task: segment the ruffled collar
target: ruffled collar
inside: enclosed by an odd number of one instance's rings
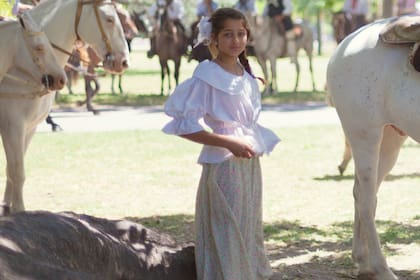
[[[249,75],[249,73],[244,70],[244,74],[241,76],[235,75],[226,71],[222,67],[215,63],[208,60],[200,62],[193,74],[193,77],[197,78],[207,83],[213,87],[219,90],[229,94],[234,95],[242,94],[251,88],[252,89],[251,80],[255,80]]]

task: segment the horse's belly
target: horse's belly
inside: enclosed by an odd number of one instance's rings
[[[395,97],[396,85],[407,79],[406,74],[413,72],[412,67],[408,63],[408,47],[384,45],[380,40],[378,35],[384,24],[373,24],[358,33],[353,34],[342,42],[330,60],[327,71],[327,84],[328,90],[335,107],[336,107],[341,119],[345,119],[356,118],[361,121],[375,125],[381,125],[389,121],[392,116],[390,112],[401,106],[393,104]],[[409,87],[413,87],[411,81]]]

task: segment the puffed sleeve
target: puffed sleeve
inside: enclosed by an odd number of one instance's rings
[[[180,135],[189,134],[204,130],[203,126],[198,122],[205,115],[206,98],[208,90],[208,86],[206,84],[195,78],[190,78],[178,86],[167,100],[164,106],[164,110],[167,115],[173,118],[172,120],[163,127],[162,131],[168,134]]]

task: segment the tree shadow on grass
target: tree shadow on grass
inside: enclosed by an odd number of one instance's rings
[[[403,174],[395,174],[397,175],[390,174],[386,176],[385,181],[393,181],[405,178],[408,179],[414,179],[420,177],[420,173],[418,172],[413,172],[415,173]]]
[[[327,181],[331,180],[335,181],[354,180],[354,174],[350,175],[340,175],[336,174],[338,175],[326,175],[322,177],[314,177],[313,179],[316,181]],[[415,173],[401,174],[395,174],[397,175],[390,174],[385,177],[384,181],[393,181],[401,179],[414,179],[420,177],[420,173],[418,172],[413,172]]]
[[[322,177],[314,177],[313,179],[316,181],[329,181],[331,180],[336,181],[353,180],[354,180],[354,175],[340,175],[336,174],[338,175],[326,175]]]
[[[351,248],[353,225],[353,221],[342,222],[333,224],[326,228],[320,228],[314,225],[310,226],[304,225],[297,221],[285,221],[264,224],[264,236],[270,261],[273,267],[274,274],[271,280],[290,279],[303,279],[307,280],[318,279],[322,280],[355,279],[357,271],[351,258]],[[415,216],[412,221],[413,225],[391,221],[377,221],[377,226],[384,253],[388,256],[401,254],[393,245],[401,245],[420,244],[420,216]],[[137,222],[161,232],[168,233],[180,243],[192,241],[194,237],[194,216],[190,215],[180,214],[176,215],[139,218],[129,217],[125,219]],[[401,280],[409,280],[420,279],[420,270],[396,270],[395,272]]]

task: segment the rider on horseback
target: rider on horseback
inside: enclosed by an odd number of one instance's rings
[[[248,14],[252,16],[255,16],[257,13],[255,2],[255,0],[238,0],[234,6],[232,7],[240,11],[246,15]]]
[[[154,29],[152,34],[150,37],[150,49],[147,53],[148,58],[152,58],[156,53],[156,32],[158,32],[156,25],[158,25],[159,9],[162,8],[166,9],[167,15],[169,19],[173,21],[175,25],[177,30],[173,31],[175,32],[180,31],[185,37],[185,28],[181,20],[184,15],[184,9],[182,1],[176,0],[158,0],[149,8],[148,12],[149,16],[155,20]]]
[[[291,0],[268,0],[264,10],[263,14],[272,18],[275,22],[278,30],[280,34],[286,37],[287,43],[287,53],[289,57],[294,58],[296,53],[296,36],[292,19],[291,20],[291,15],[293,8]]]
[[[211,15],[219,6],[217,2],[210,0],[203,0],[197,3],[196,10],[197,20],[200,21],[201,17],[206,16],[211,16]]]
[[[369,5],[368,0],[346,0],[343,6],[343,10],[350,21],[351,25],[351,30],[352,32],[364,25],[367,24],[366,16],[367,16],[369,8]]]

